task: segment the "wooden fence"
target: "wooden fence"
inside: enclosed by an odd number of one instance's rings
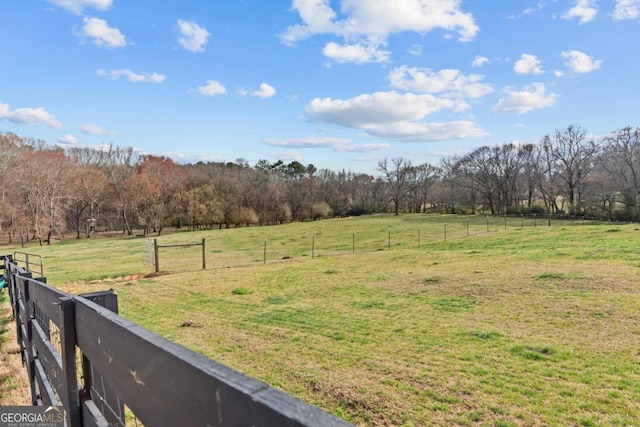
[[[273,388],[159,336],[118,315],[117,296],[111,291],[75,296],[49,286],[44,278],[33,278],[30,272],[18,266],[10,256],[4,256],[4,267],[23,361],[28,373],[33,405],[60,405],[64,407],[68,426],[126,426],[128,420],[134,419],[136,425],[164,426],[350,426],[346,422]]]

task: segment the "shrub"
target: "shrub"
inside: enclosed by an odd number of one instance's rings
[[[333,214],[331,207],[327,203],[323,202],[313,204],[312,209],[311,216],[313,220],[330,218]]]

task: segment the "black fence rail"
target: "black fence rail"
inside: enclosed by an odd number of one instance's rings
[[[134,425],[163,426],[350,426],[346,422],[273,388],[159,336],[118,315],[117,295],[110,291],[75,296],[49,286],[44,278],[33,278],[31,273],[18,266],[10,256],[4,256],[5,275],[16,325],[17,338],[29,379],[33,405],[60,405],[64,407],[68,426],[125,426],[133,420]]]

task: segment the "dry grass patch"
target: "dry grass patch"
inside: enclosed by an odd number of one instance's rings
[[[31,399],[26,371],[22,364],[19,347],[15,340],[16,334],[14,321],[12,319],[10,306],[8,300],[7,291],[0,291],[0,405],[8,406],[13,405],[31,405]]]

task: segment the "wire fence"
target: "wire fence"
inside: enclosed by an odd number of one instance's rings
[[[289,261],[293,259],[328,257],[387,250],[421,248],[440,243],[481,236],[499,232],[548,227],[564,227],[596,225],[621,224],[613,221],[598,218],[577,216],[517,215],[495,216],[453,216],[443,216],[441,222],[431,219],[423,221],[415,220],[403,222],[401,217],[390,226],[388,221],[381,221],[379,227],[371,225],[366,229],[349,230],[349,226],[335,227],[325,227],[323,222],[319,221],[301,231],[296,228],[296,233],[283,232],[282,226],[272,227],[257,227],[216,230],[207,235],[206,255],[208,268],[238,267]],[[200,269],[202,262],[198,250],[186,247],[162,248],[160,255],[162,271]]]

